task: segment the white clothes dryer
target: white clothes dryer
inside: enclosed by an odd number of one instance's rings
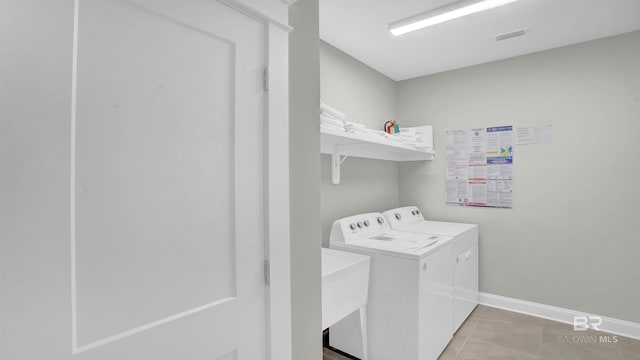
[[[455,332],[478,304],[478,226],[473,224],[433,221],[425,220],[421,211],[415,205],[388,210],[383,213],[391,228],[400,231],[448,236],[453,238],[452,255],[454,270],[454,315],[453,319]]]

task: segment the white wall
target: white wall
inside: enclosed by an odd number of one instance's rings
[[[55,357],[69,348],[56,347],[68,338],[68,312],[60,311],[56,304],[69,304],[68,292],[63,289],[31,286],[23,279],[36,279],[42,283],[59,284],[68,279],[68,261],[61,261],[69,252],[69,146],[69,133],[71,78],[71,62],[73,23],[73,1],[52,2],[43,0],[24,2],[0,2],[0,109],[0,284],[0,317],[2,324],[20,324],[20,326],[0,326],[0,357],[9,359]],[[34,307],[34,299],[47,298],[48,307]],[[56,324],[66,324],[62,331]],[[23,343],[27,338],[33,346]],[[45,355],[42,349],[47,349],[51,352]]]
[[[640,170],[636,149],[640,126],[640,31],[623,35],[430,76],[398,82],[398,117],[403,124],[433,124],[437,155],[433,162],[402,164],[400,168],[400,197],[402,205],[416,204],[432,219],[478,223],[480,231],[480,290],[489,293],[608,316],[640,323],[640,269],[638,262],[640,239],[636,225],[640,198]],[[445,206],[444,162],[445,158],[445,131],[497,125],[542,124],[548,122],[553,123],[553,144],[516,146],[514,156],[515,171],[514,210],[471,209]]]
[[[347,116],[347,120],[365,124],[368,128],[382,129],[384,122],[396,118],[396,82],[321,40],[320,45],[320,94],[322,101],[344,112]],[[398,164],[394,162],[354,158],[348,158],[343,164],[341,170],[341,184],[335,185],[331,184],[330,155],[322,155],[321,187],[322,221],[322,239],[324,246],[328,246],[330,227],[335,219],[365,212],[381,211],[397,206],[399,199],[399,171]]]
[[[320,234],[320,146],[318,115],[320,93],[319,84],[318,25],[318,0],[300,0],[290,7],[289,23],[294,29],[290,35],[290,51],[289,55],[290,69],[290,158],[291,280],[292,302],[292,359],[321,360],[322,354]]]

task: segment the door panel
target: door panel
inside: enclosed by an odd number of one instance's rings
[[[236,296],[233,173],[233,75],[234,55],[233,42],[162,17],[144,9],[116,1],[82,1],[79,10],[79,24],[76,141],[76,261],[78,342],[80,346],[207,304]]]
[[[264,351],[264,291],[261,278],[263,251],[261,202],[262,190],[261,123],[263,108],[259,74],[263,66],[263,25],[224,6],[211,1],[149,2],[88,0],[80,2],[78,18],[77,77],[75,140],[75,236],[72,240],[72,281],[76,293],[72,295],[77,351],[88,350],[187,316],[207,319],[183,330],[212,332],[214,326],[247,326],[244,336],[251,340],[251,348]],[[209,339],[210,351],[227,352],[232,343]],[[248,291],[238,297],[238,285],[245,285]],[[254,147],[244,146],[247,139]]]
[[[2,261],[36,264],[28,271],[0,276],[3,297],[0,316],[19,310],[19,315],[0,319],[0,334],[13,334],[14,343],[0,349],[0,358],[101,359],[265,359],[264,217],[264,96],[262,74],[265,62],[265,24],[214,0],[76,0],[74,12],[53,17],[75,22],[73,57],[71,80],[71,121],[50,124],[54,132],[68,132],[70,137],[58,136],[34,146],[49,147],[59,155],[51,166],[69,168],[69,194],[56,192],[57,211],[68,212],[69,216],[55,217],[57,227],[69,229],[69,234],[49,242],[41,235],[2,245]],[[19,217],[17,221],[40,229],[49,219]],[[14,185],[18,194],[29,194],[28,183]],[[31,262],[35,250],[45,260]],[[18,299],[28,299],[18,310]],[[32,208],[26,201],[21,207]]]

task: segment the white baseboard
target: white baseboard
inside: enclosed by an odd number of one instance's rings
[[[485,293],[479,292],[479,303],[483,305],[520,313],[569,324],[573,324],[574,316],[600,316],[596,314],[589,314],[579,311],[556,307],[532,302]],[[602,323],[599,327],[601,331],[636,339],[640,339],[640,323],[636,323],[618,319],[601,316]]]

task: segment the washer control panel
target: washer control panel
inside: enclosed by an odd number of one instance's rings
[[[387,221],[381,213],[366,213],[336,220],[333,224],[330,237],[330,242],[349,242],[366,237],[372,236],[391,229],[387,222]]]

